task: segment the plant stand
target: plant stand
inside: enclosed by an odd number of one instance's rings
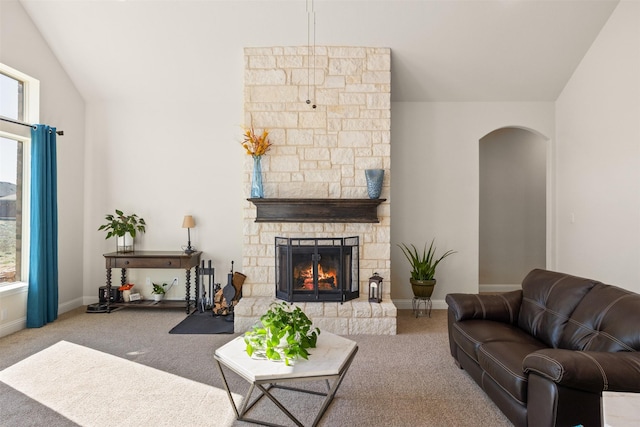
[[[431,318],[432,302],[430,297],[420,297],[414,296],[412,303],[412,307],[413,313],[416,318],[426,315]]]

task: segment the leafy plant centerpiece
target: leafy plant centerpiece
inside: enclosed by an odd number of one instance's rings
[[[273,302],[267,311],[260,319],[260,323],[245,333],[244,338],[247,354],[251,357],[265,358],[274,361],[284,361],[288,367],[298,356],[308,360],[309,353],[307,349],[316,347],[317,339],[320,333],[319,328],[312,328],[312,322],[300,308],[283,302]]]

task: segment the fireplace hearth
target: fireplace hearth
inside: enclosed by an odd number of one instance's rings
[[[358,298],[359,294],[359,237],[341,238],[291,238],[275,237],[276,284],[276,297],[289,302],[343,302]]]

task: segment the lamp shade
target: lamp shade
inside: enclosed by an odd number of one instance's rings
[[[195,221],[192,215],[185,215],[183,221],[182,228],[194,228],[195,226]]]

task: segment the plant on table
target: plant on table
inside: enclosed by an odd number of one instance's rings
[[[146,223],[144,219],[137,216],[136,214],[126,215],[120,210],[116,209],[115,214],[107,214],[104,218],[108,221],[97,229],[107,231],[106,239],[116,236],[116,246],[117,252],[130,252],[134,251],[134,246],[136,234],[145,232]]]
[[[158,302],[162,301],[166,292],[168,291],[167,286],[169,286],[165,283],[161,284],[163,285],[152,283],[153,287],[152,293],[154,301]]]
[[[244,338],[247,354],[251,357],[265,358],[274,361],[284,361],[288,367],[298,356],[308,360],[309,353],[307,349],[316,347],[317,339],[320,333],[320,329],[312,327],[312,322],[300,308],[283,302],[275,302],[270,305],[269,309],[260,319],[260,323],[245,333]]]
[[[144,219],[135,214],[128,215],[124,215],[123,211],[116,209],[115,214],[107,214],[105,218],[107,222],[99,227],[98,230],[103,230],[107,231],[106,240],[113,236],[122,237],[128,233],[135,238],[137,233],[144,233],[145,231],[146,223]]]
[[[162,284],[162,285],[154,283],[153,282],[153,287],[152,294],[163,295],[166,293],[166,286],[169,286],[165,283]]]

